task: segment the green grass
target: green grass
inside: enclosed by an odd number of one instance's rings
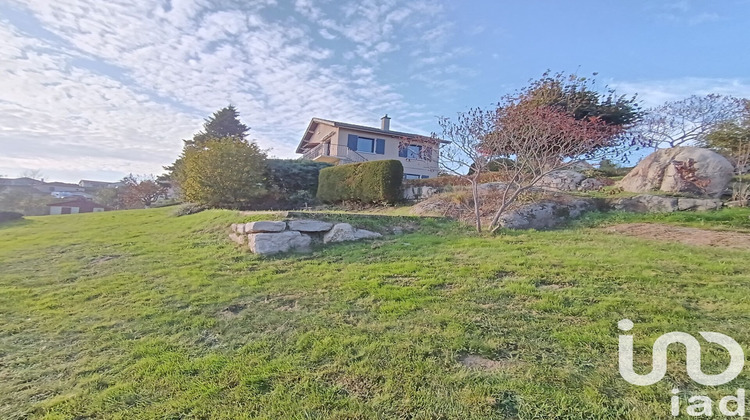
[[[496,236],[474,236],[469,229],[443,221],[426,221],[422,231],[375,241],[319,247],[311,254],[260,259],[235,247],[226,238],[229,223],[269,218],[265,215],[238,216],[235,212],[212,210],[184,217],[171,217],[172,208],[150,210],[40,217],[0,226],[0,419],[111,419],[318,419],[645,419],[668,418],[671,387],[716,398],[750,386],[747,372],[728,385],[707,389],[691,382],[684,372],[684,351],[674,348],[667,377],[651,387],[635,387],[620,378],[617,368],[617,321],[626,317],[634,320],[638,366],[650,366],[650,346],[655,338],[668,331],[719,331],[745,345],[750,342],[749,252],[685,246],[613,235],[586,226],[644,217],[596,216],[575,228],[546,232],[512,232]],[[663,223],[747,228],[747,209],[728,212],[645,217]],[[473,370],[457,362],[467,353],[498,361],[494,370]],[[704,371],[715,373],[725,368],[725,355],[715,348],[703,354]]]
[[[750,232],[750,209],[744,208],[726,208],[719,211],[696,212],[690,211],[667,213],[638,214],[625,212],[589,213],[580,219],[573,222],[573,226],[581,226],[590,227],[605,224],[645,222],[654,223],[663,223],[714,230],[728,230],[742,232]]]

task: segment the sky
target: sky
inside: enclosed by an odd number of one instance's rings
[[[558,1],[338,0],[0,0],[0,175],[13,177],[38,169],[49,180],[76,182],[81,179],[116,181],[129,173],[157,175],[180,154],[183,140],[199,130],[205,117],[231,103],[238,109],[242,121],[251,128],[250,136],[273,157],[295,158],[294,150],[311,118],[316,117],[373,126],[387,113],[393,130],[430,134],[438,130],[437,119],[477,106],[486,107],[549,70],[589,76],[595,73],[599,85],[612,87],[622,94],[636,94],[646,107],[696,94],[720,93],[750,98],[750,0],[703,1],[699,0]]]

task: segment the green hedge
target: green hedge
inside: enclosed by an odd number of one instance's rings
[[[366,203],[393,203],[401,200],[401,191],[403,176],[403,166],[399,160],[380,160],[340,165],[320,170],[317,196],[320,201],[327,203],[334,203],[348,201],[356,201]]]

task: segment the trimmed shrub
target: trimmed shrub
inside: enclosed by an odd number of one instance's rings
[[[23,218],[23,214],[22,213],[7,211],[0,211],[0,223],[9,221],[16,220]]]
[[[379,160],[341,165],[323,169],[320,171],[317,195],[318,199],[326,203],[333,203],[349,201],[355,201],[365,203],[393,203],[401,200],[401,191],[403,176],[403,166],[399,160]]]

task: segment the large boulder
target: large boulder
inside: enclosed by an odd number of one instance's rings
[[[282,221],[260,221],[254,222],[246,223],[244,227],[244,233],[251,233],[276,232],[280,232],[286,230],[286,223]]]
[[[379,233],[361,229],[357,229],[346,223],[338,223],[332,227],[330,231],[325,234],[323,238],[323,243],[331,243],[349,241],[353,241],[361,239],[377,238],[383,236]]]
[[[576,191],[583,180],[586,179],[586,176],[578,172],[571,170],[558,170],[550,173],[541,178],[537,186],[562,191]]]
[[[579,216],[585,212],[598,209],[595,200],[581,199],[571,199],[565,202],[551,201],[542,201],[535,203],[527,204],[507,212],[501,216],[499,222],[502,227],[513,229],[546,229],[555,227]]]
[[[248,235],[248,246],[253,253],[264,255],[268,255],[295,250],[296,251],[308,251],[312,240],[309,235],[304,235],[297,231],[284,231],[275,233],[254,233]]]
[[[617,184],[625,191],[640,193],[659,191],[674,193],[681,193],[698,194],[717,197],[722,194],[733,177],[734,169],[732,164],[724,157],[717,153],[707,149],[695,147],[675,147],[667,149],[658,150],[645,158]],[[680,167],[686,168],[682,173],[688,173],[694,170],[694,174],[686,176],[680,174]]]
[[[287,224],[290,230],[304,232],[324,232],[330,230],[334,224],[328,222],[306,219],[301,220],[296,220],[288,221]]]

